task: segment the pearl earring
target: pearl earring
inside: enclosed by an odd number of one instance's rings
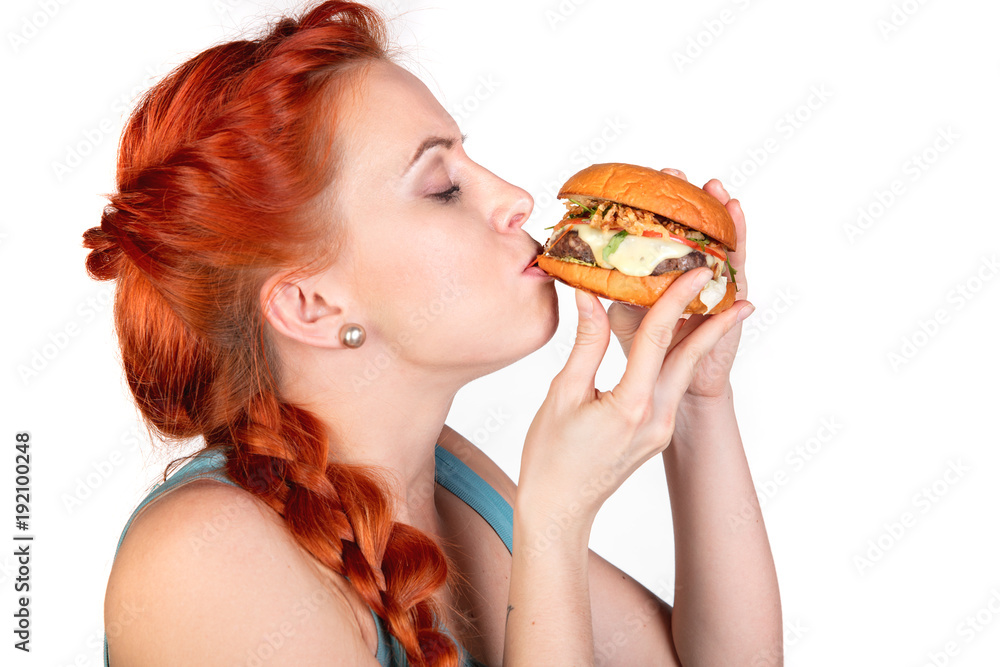
[[[347,347],[354,349],[358,348],[364,343],[366,335],[364,329],[360,325],[351,323],[343,325],[339,332],[340,341]]]

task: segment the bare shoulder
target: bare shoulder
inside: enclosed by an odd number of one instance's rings
[[[270,664],[375,664],[373,626],[366,628],[359,620],[357,600],[352,600],[344,579],[322,567],[298,546],[279,515],[247,491],[215,480],[196,480],[171,491],[142,511],[131,525],[112,568],[105,599],[105,625],[111,665],[227,664],[260,662]]]
[[[507,473],[480,449],[466,438],[445,424],[437,443],[461,460],[499,493],[509,504],[513,505],[516,492],[516,485]]]

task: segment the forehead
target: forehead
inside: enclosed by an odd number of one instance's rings
[[[346,101],[348,108],[339,130],[345,165],[350,170],[359,166],[368,171],[377,171],[383,176],[402,175],[417,148],[424,139],[431,136],[458,137],[459,131],[454,120],[419,78],[397,65],[376,60],[368,66]]]

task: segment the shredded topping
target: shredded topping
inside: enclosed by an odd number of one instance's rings
[[[591,226],[605,231],[623,229],[634,235],[641,236],[645,232],[663,234],[664,230],[677,236],[704,243],[712,247],[724,251],[721,245],[699,232],[668,218],[640,209],[634,208],[610,201],[586,197],[573,197],[565,203],[567,212],[556,227],[574,223],[581,224],[588,222]]]

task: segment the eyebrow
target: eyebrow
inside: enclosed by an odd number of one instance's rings
[[[429,137],[423,141],[416,151],[411,161],[403,173],[404,175],[410,171],[423,155],[427,151],[432,148],[439,146],[443,146],[450,150],[455,144],[455,139],[446,137],[435,136]],[[465,142],[467,135],[463,134],[461,137],[461,144]]]

